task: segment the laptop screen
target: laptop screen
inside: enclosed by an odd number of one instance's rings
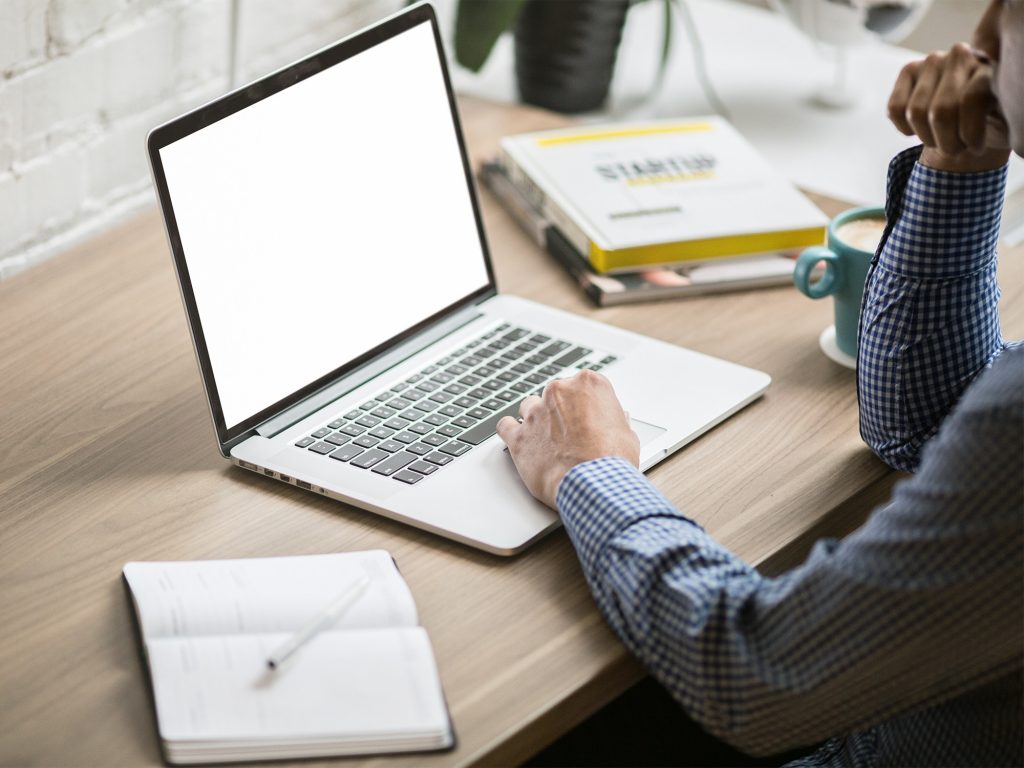
[[[159,156],[226,429],[230,429],[489,285],[490,280],[431,23],[420,23],[159,149]]]

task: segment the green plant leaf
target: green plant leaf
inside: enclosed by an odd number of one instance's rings
[[[457,8],[455,28],[455,57],[459,64],[475,72],[479,71],[489,56],[499,36],[514,25],[525,0],[460,0]]]

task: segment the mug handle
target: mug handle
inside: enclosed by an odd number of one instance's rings
[[[793,275],[794,283],[798,289],[807,296],[813,299],[818,299],[829,295],[836,290],[838,283],[838,271],[840,267],[840,257],[826,247],[820,246],[815,246],[806,249],[800,254],[795,265]],[[825,270],[821,279],[815,284],[810,283],[810,275],[818,261],[825,261]]]

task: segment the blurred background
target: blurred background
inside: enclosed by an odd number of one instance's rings
[[[0,5],[0,279],[10,276],[154,203],[144,149],[144,137],[152,127],[257,76],[269,72],[403,6],[399,0],[141,0],[1,0]],[[649,92],[661,40],[651,21],[627,19],[610,100],[604,114],[616,117],[643,114],[662,116],[710,111],[706,105],[690,102],[667,87],[656,105]],[[901,46],[921,51],[943,48],[967,36],[984,7],[984,0],[935,0]],[[515,98],[510,40],[506,34],[478,75],[458,67],[452,76],[459,90],[490,98]],[[665,82],[671,83],[674,67],[681,70],[688,40],[677,30]],[[454,29],[453,0],[435,1],[449,43]],[[723,48],[714,38],[702,41],[710,52]],[[628,79],[619,69],[644,70]],[[750,0],[745,4],[767,9],[767,3]],[[712,0],[724,7],[741,0]],[[683,72],[681,82],[693,79]]]

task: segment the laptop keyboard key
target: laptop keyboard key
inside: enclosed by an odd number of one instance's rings
[[[313,432],[311,436],[318,439],[322,438],[331,433],[331,429],[325,428],[321,428],[314,432]]]
[[[315,443],[309,447],[309,450],[322,455],[329,453],[337,447],[329,443],[320,441]]]
[[[488,390],[492,393],[501,389],[504,387],[504,382],[499,380],[493,379],[485,382],[482,386]]]
[[[351,438],[339,432],[336,432],[326,437],[325,441],[337,446],[343,445],[349,442]]]
[[[418,421],[423,415],[423,411],[411,409],[402,412],[399,416],[400,418],[410,422]]]
[[[355,420],[361,417],[363,414],[361,410],[356,409],[349,412],[344,415],[344,419],[351,421]]]
[[[421,422],[411,425],[408,429],[408,431],[417,434],[421,435],[429,433],[434,430],[432,426]]]
[[[383,426],[396,430],[403,430],[410,422],[399,417],[395,417],[384,422]]]
[[[505,391],[496,395],[496,398],[505,402],[510,402],[521,399],[521,395],[517,393],[509,391]]]
[[[394,433],[394,431],[383,426],[379,426],[371,430],[370,430],[368,434],[374,437],[381,439],[390,438]]]
[[[519,393],[525,394],[530,392],[533,388],[533,386],[525,381],[522,381],[512,385],[511,389]]]
[[[437,452],[434,452],[424,457],[425,461],[430,462],[439,466],[443,466],[449,463],[453,460],[452,456]]]
[[[395,453],[402,450],[405,446],[405,444],[394,440],[385,440],[378,445],[377,447],[390,453]]]
[[[470,387],[475,386],[480,383],[481,379],[474,375],[470,374],[459,379],[459,383]]]
[[[350,444],[342,447],[330,454],[330,458],[345,462],[347,462],[365,452],[362,448]]]
[[[465,416],[460,417],[455,419],[450,423],[453,425],[464,429],[472,426],[477,422],[473,419],[469,418]]]
[[[382,419],[388,419],[394,416],[397,412],[397,410],[386,406],[382,406],[371,411],[371,414]]]
[[[462,412],[460,408],[455,407],[452,405],[447,405],[437,411],[437,413],[444,416],[449,418],[457,416]]]
[[[481,405],[483,407],[493,411],[501,409],[504,407],[505,403],[497,399],[492,398],[482,402]]]
[[[569,348],[571,346],[568,342],[562,341],[556,341],[538,351],[538,354],[546,357],[550,357]]]
[[[448,441],[446,437],[436,434],[431,434],[423,437],[422,442],[428,445],[436,447],[444,444]]]
[[[427,416],[421,421],[427,424],[435,426],[439,426],[447,422],[447,418],[439,414],[431,414]]]
[[[403,431],[394,435],[392,439],[404,444],[409,444],[415,442],[419,439],[419,436],[409,431]]]
[[[370,415],[366,415],[355,421],[356,424],[369,428],[375,427],[381,423],[381,419]]]
[[[341,427],[344,423],[344,418],[338,418],[328,424],[327,427],[330,429],[337,429]]]
[[[424,412],[430,412],[438,408],[439,404],[429,400],[422,400],[413,407],[417,410]]]
[[[385,475],[391,475],[402,469],[417,458],[414,454],[404,452],[396,453],[387,459],[374,465],[372,469],[374,473]]]
[[[436,430],[437,434],[443,435],[447,437],[454,437],[458,435],[462,430],[451,425],[440,427]]]
[[[377,449],[372,449],[364,452],[351,461],[351,465],[363,468],[368,468],[390,456],[387,452]]]
[[[372,437],[368,435],[363,435],[353,440],[353,443],[364,448],[371,448],[375,446],[380,442],[379,439]]]
[[[367,430],[365,428],[354,423],[350,423],[342,427],[340,431],[352,437],[357,437]]]
[[[452,441],[440,447],[439,451],[445,454],[456,456],[460,456],[470,450],[472,446],[458,441]]]
[[[423,475],[427,475],[431,474],[437,470],[439,466],[423,461],[416,461],[408,466],[408,469]]]
[[[476,399],[467,396],[463,396],[453,401],[453,405],[462,408],[468,408],[476,405],[477,401]]]
[[[417,443],[406,447],[406,451],[418,456],[422,456],[430,453],[433,449],[433,447],[422,443]]]
[[[402,397],[397,397],[387,401],[387,407],[394,409],[396,412],[404,410],[412,405],[412,401],[406,399]]]
[[[445,387],[443,391],[448,393],[452,395],[460,395],[465,392],[467,388],[463,385],[455,383],[457,384],[451,384]]]
[[[403,399],[404,399],[410,402],[418,400],[423,397],[424,397],[428,394],[421,390],[415,389],[411,389],[403,393]]]
[[[498,421],[505,416],[510,416],[514,417],[518,415],[521,399],[506,405],[502,408],[459,436],[460,441],[474,445],[480,444],[495,433]]]
[[[486,418],[490,415],[489,411],[482,408],[477,407],[470,410],[464,415],[468,416],[474,419],[482,419]]]
[[[393,479],[397,480],[410,485],[414,484],[424,479],[423,475],[403,469],[392,475]]]
[[[311,437],[304,437],[295,443],[296,446],[302,448],[306,448],[314,443],[315,439]]]
[[[442,392],[436,392],[429,396],[429,399],[440,404],[444,404],[452,400],[453,396],[449,394]]]
[[[591,352],[591,350],[581,347],[576,347],[552,362],[553,365],[565,367],[574,363],[582,358]]]

